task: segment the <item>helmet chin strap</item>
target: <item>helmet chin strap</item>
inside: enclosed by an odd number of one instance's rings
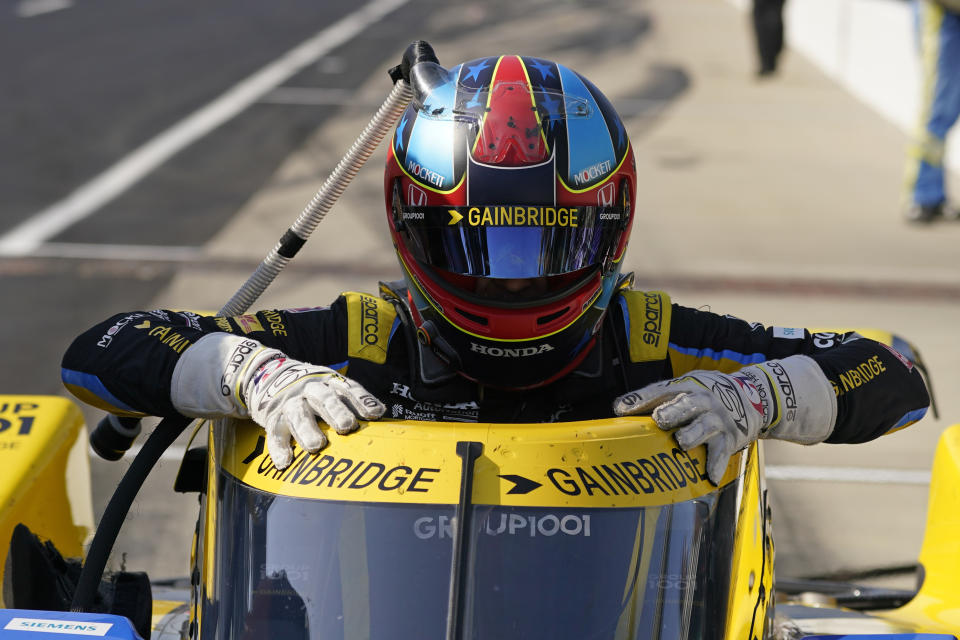
[[[422,323],[422,319],[412,301],[412,297],[404,282],[381,283],[380,289],[385,298],[391,301],[397,310],[403,324],[416,332],[417,340],[408,340],[408,347],[418,379],[428,387],[446,383],[458,376],[459,358],[451,346],[441,337],[437,336],[432,322],[427,330],[423,330],[417,325]],[[444,358],[435,352],[439,345],[443,350]]]
[[[446,339],[442,337],[433,320],[424,320],[417,330],[417,335],[418,343],[425,347],[428,347],[431,352],[447,366],[452,369],[458,370],[462,367],[459,355]]]
[[[417,350],[418,370],[421,381],[426,385],[431,386],[441,384],[449,381],[461,373],[455,369],[449,364],[443,361],[432,348],[417,341]]]

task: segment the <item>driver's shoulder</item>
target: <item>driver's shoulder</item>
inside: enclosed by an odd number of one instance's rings
[[[613,302],[620,312],[614,316],[619,317],[622,331],[627,340],[630,361],[635,363],[662,360],[667,359],[669,338],[673,313],[673,307],[669,293],[657,290],[637,290],[621,288]]]
[[[364,292],[348,291],[341,294],[338,302],[342,303],[343,313],[346,321],[345,334],[348,357],[369,361],[378,364],[386,363],[390,343],[400,326],[400,318],[394,304],[382,296]]]

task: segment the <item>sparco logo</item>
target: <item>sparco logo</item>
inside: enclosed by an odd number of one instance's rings
[[[645,303],[643,332],[642,339],[644,343],[655,347],[659,347],[661,338],[662,322],[661,295],[654,293],[644,293]]]
[[[361,336],[362,342],[366,345],[374,345],[378,342],[379,322],[377,303],[374,298],[366,296],[361,296],[361,307],[362,311],[361,318]]]
[[[497,357],[511,358],[532,356],[555,350],[550,344],[543,344],[538,347],[508,348],[489,347],[471,342],[471,351],[490,356]]]
[[[257,342],[249,340],[245,340],[234,348],[228,359],[220,382],[221,386],[221,392],[223,396],[231,396],[234,378],[246,359],[258,346]]]
[[[784,414],[787,420],[791,420],[795,419],[797,407],[797,401],[792,381],[783,366],[778,361],[768,361],[766,365],[774,376],[776,382],[780,389],[783,401],[783,405],[786,410]]]

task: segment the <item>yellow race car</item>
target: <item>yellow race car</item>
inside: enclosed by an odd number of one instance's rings
[[[189,450],[178,481],[201,494],[189,588],[156,590],[138,578],[104,580],[83,612],[33,610],[38,594],[17,592],[17,585],[44,583],[36,575],[26,578],[23,540],[32,538],[49,566],[60,566],[55,584],[75,589],[79,562],[54,558],[81,556],[92,525],[86,452],[87,438],[80,411],[67,399],[42,396],[0,396],[0,457],[5,471],[0,482],[0,537],[14,541],[5,568],[0,638],[98,635],[105,638],[208,639],[260,638],[361,639],[574,639],[956,638],[960,628],[960,537],[960,424],[945,430],[934,461],[926,536],[920,557],[923,581],[916,595],[831,586],[829,605],[805,606],[774,583],[774,543],[760,442],[733,456],[719,488],[706,480],[704,448],[686,452],[646,417],[568,423],[516,425],[373,421],[314,455],[297,450],[290,468],[277,470],[266,453],[262,431],[255,423],[212,422],[206,445]]]

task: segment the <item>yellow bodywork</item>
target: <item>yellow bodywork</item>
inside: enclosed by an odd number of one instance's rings
[[[151,637],[155,640],[181,640],[184,636],[184,625],[188,622],[190,605],[184,601],[159,600],[155,599],[152,604]]]
[[[26,524],[39,538],[51,540],[66,557],[79,557],[83,555],[85,541],[93,530],[93,518],[86,430],[82,414],[75,404],[65,398],[49,396],[0,395],[0,468],[4,469],[0,481],[0,537],[4,549],[8,548],[13,528],[19,523]],[[0,579],[5,568],[0,562]]]
[[[767,502],[761,442],[754,442],[746,451],[744,458],[743,481],[739,498],[738,521],[733,553],[726,630],[726,638],[731,640],[763,638],[765,621],[768,609],[773,606],[773,546],[772,533],[767,513]]]
[[[919,560],[923,568],[923,581],[919,593],[903,607],[879,615],[891,620],[912,625],[925,632],[957,634],[960,629],[960,424],[955,424],[944,431],[939,441],[934,460],[929,497],[927,523]]]
[[[457,503],[462,466],[454,451],[456,441],[483,442],[483,452],[474,465],[473,504],[608,508],[655,507],[699,498],[717,489],[705,477],[706,458],[703,446],[681,453],[671,433],[659,429],[650,418],[630,417],[598,421],[521,425],[467,424],[380,421],[363,424],[359,431],[343,438],[327,430],[332,444],[313,456],[296,449],[294,461],[286,470],[275,469],[264,447],[262,430],[250,422],[219,426],[211,444],[219,449],[217,457],[223,470],[246,484],[266,492],[294,497],[343,501],[451,504]],[[768,516],[761,443],[755,443],[732,457],[721,485],[727,485],[741,477],[737,502],[738,524],[733,548],[726,637],[732,640],[763,638],[773,602],[773,542]],[[517,490],[516,479],[521,477],[539,483],[540,489],[529,493]],[[636,612],[628,609],[620,623],[626,625]],[[207,557],[214,552],[209,537],[204,545]],[[212,571],[209,565],[204,568],[208,580]]]
[[[295,447],[293,462],[284,471],[275,468],[264,446],[262,429],[248,422],[224,430],[220,463],[225,471],[243,482],[262,491],[294,497],[333,500],[431,504],[457,504],[462,470],[454,448],[457,441],[476,441],[484,444],[483,455],[476,461],[473,502],[477,504],[573,507],[631,507],[664,505],[690,500],[714,492],[714,487],[706,478],[706,454],[703,446],[684,452],[678,447],[671,433],[659,429],[650,418],[626,417],[599,421],[514,425],[388,421],[367,422],[356,432],[343,437],[324,426],[332,445],[312,456]],[[535,493],[518,491],[512,477],[530,479],[546,488]],[[740,454],[733,457],[721,485],[737,479]]]

